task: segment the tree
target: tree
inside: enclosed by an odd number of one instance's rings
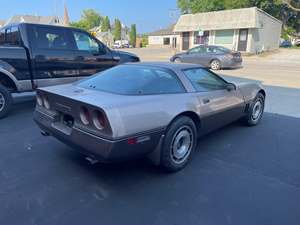
[[[102,32],[106,32],[110,30],[111,28],[110,21],[108,16],[105,16],[103,20],[102,27],[101,25],[101,30]]]
[[[89,30],[95,27],[98,27],[101,23],[103,18],[101,16],[98,12],[92,9],[85,9],[87,10],[83,10],[80,20],[76,22],[72,22],[70,25],[74,27],[80,28],[88,31]]]
[[[136,25],[134,24],[131,25],[130,36],[130,45],[134,47],[136,47],[136,34],[137,36],[136,31]]]
[[[114,33],[114,39],[117,40],[121,40],[121,35],[122,27],[121,23],[119,19],[115,19],[114,30],[113,35]]]

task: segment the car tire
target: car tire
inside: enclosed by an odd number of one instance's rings
[[[258,124],[260,122],[264,112],[265,102],[265,97],[262,93],[258,93],[256,97],[249,107],[248,113],[246,117],[244,119],[245,124],[248,126],[254,126]]]
[[[182,60],[179,58],[175,58],[174,61],[176,63],[182,63]]]
[[[7,115],[11,109],[13,101],[12,98],[10,91],[7,88],[0,84],[0,119],[1,119],[7,116]]]
[[[220,70],[221,68],[221,62],[219,60],[215,59],[211,61],[210,66],[212,70]]]
[[[192,155],[196,147],[197,143],[197,131],[196,126],[193,120],[185,116],[183,116],[178,118],[171,124],[167,130],[161,151],[161,155],[160,166],[166,171],[170,172],[174,172],[178,171],[182,169],[186,166]]]

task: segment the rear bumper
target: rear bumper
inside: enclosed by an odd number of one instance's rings
[[[103,162],[114,162],[123,161],[148,155],[150,153],[155,150],[156,146],[158,145],[163,134],[165,130],[152,131],[141,134],[130,136],[130,139],[134,138],[137,142],[133,144],[128,142],[129,138],[125,138],[116,140],[111,140],[96,136],[87,132],[82,130],[74,125],[69,133],[64,132],[63,129],[58,128],[65,126],[61,124],[57,127],[57,123],[53,117],[37,110],[35,110],[34,115],[34,120],[43,131],[52,136],[56,138],[62,142],[68,145],[73,149],[85,155],[90,157],[95,158]]]
[[[222,62],[222,68],[241,68],[242,66],[242,60],[239,61],[231,60],[226,61],[228,60]]]

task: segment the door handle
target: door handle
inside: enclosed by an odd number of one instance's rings
[[[206,104],[208,104],[210,101],[210,99],[206,98],[204,100],[203,98],[203,103]]]

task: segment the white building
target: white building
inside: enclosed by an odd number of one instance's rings
[[[248,8],[209,12],[205,13],[189,14],[181,15],[174,28],[174,32],[180,35],[178,50],[186,50],[201,44],[220,45],[230,49],[243,52],[254,53],[276,49],[279,47],[282,26],[282,22],[263,11],[255,7]]]
[[[173,30],[174,29],[174,25],[173,25],[169,27],[168,28],[159,30],[148,34],[148,45],[151,46],[156,46],[161,47],[165,46],[166,47],[170,47],[177,48],[178,44],[177,44],[180,37],[180,35],[179,34],[175,34]]]

